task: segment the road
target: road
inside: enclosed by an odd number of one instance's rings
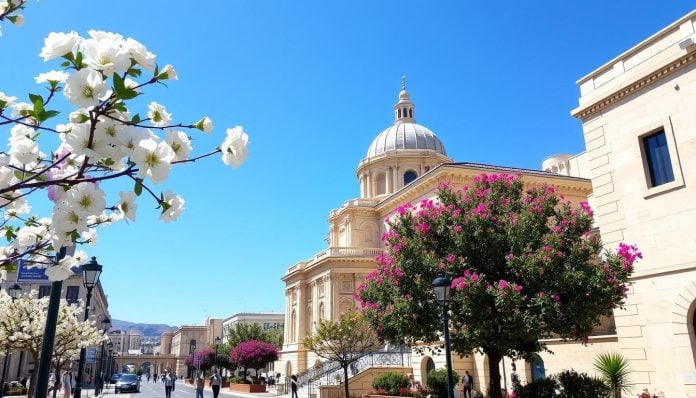
[[[144,379],[142,380],[140,393],[124,393],[114,394],[113,384],[108,388],[104,390],[103,398],[165,398],[165,388],[162,382],[155,383],[149,382]],[[190,385],[186,385],[181,382],[177,382],[174,391],[172,391],[171,398],[195,398],[196,396],[194,387]],[[233,393],[226,388],[221,390],[220,394],[217,398],[249,398],[251,395]],[[269,396],[275,396],[275,391],[271,393],[253,394],[259,398],[266,398]],[[213,398],[213,392],[209,389],[204,389],[204,398]]]

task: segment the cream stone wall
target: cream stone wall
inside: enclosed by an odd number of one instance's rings
[[[663,391],[666,397],[696,396],[696,367],[694,355],[693,311],[696,294],[696,190],[696,114],[692,105],[696,102],[696,47],[684,45],[695,35],[696,10],[672,24],[579,81],[581,95],[578,107],[572,113],[582,121],[593,186],[597,222],[604,242],[608,248],[615,248],[619,241],[637,244],[645,257],[637,264],[625,310],[615,310],[617,341],[598,344],[586,348],[570,345],[559,350],[556,355],[583,369],[589,368],[590,351],[618,350],[631,361],[631,376],[636,392],[648,387],[650,391]],[[642,138],[660,129],[665,131],[675,181],[652,188]],[[547,356],[551,368],[557,366]]]

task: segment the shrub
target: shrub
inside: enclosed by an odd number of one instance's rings
[[[230,383],[235,384],[250,384],[250,382],[246,379],[242,377],[234,376],[235,377],[230,377]]]
[[[409,385],[410,381],[406,374],[395,372],[387,372],[376,377],[372,383],[372,387],[376,390],[385,390],[388,395],[396,396],[400,394],[401,389],[407,389]]]
[[[558,381],[554,378],[546,378],[542,379],[539,379],[523,386],[522,387],[520,393],[520,398],[553,398],[557,397],[556,392],[559,386]]]
[[[579,373],[573,370],[565,370],[555,376],[561,387],[560,398],[609,398],[609,391],[608,387],[603,380],[590,376],[585,373]]]
[[[447,397],[447,369],[435,369],[428,372],[427,385],[428,389],[431,394],[438,397]],[[452,374],[453,382],[456,384],[459,379],[459,376],[453,369]],[[452,385],[453,389],[456,387]]]

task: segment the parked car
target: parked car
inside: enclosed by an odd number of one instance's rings
[[[130,391],[136,392],[140,392],[140,381],[137,375],[133,374],[122,374],[116,382],[115,387],[115,393]]]
[[[114,373],[116,374],[112,374],[110,381],[113,384],[117,382],[121,375],[120,373]]]

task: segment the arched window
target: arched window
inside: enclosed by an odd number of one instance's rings
[[[433,359],[430,357],[424,357],[421,363],[421,377],[424,381],[425,385],[428,385],[428,373],[436,368]]]
[[[402,113],[401,110],[402,109],[398,109],[398,118],[401,118]]]
[[[412,170],[408,170],[404,175],[404,185],[408,185],[409,184],[417,178],[418,176],[416,172]]]
[[[412,118],[413,118],[413,109],[409,109],[409,117]]]

